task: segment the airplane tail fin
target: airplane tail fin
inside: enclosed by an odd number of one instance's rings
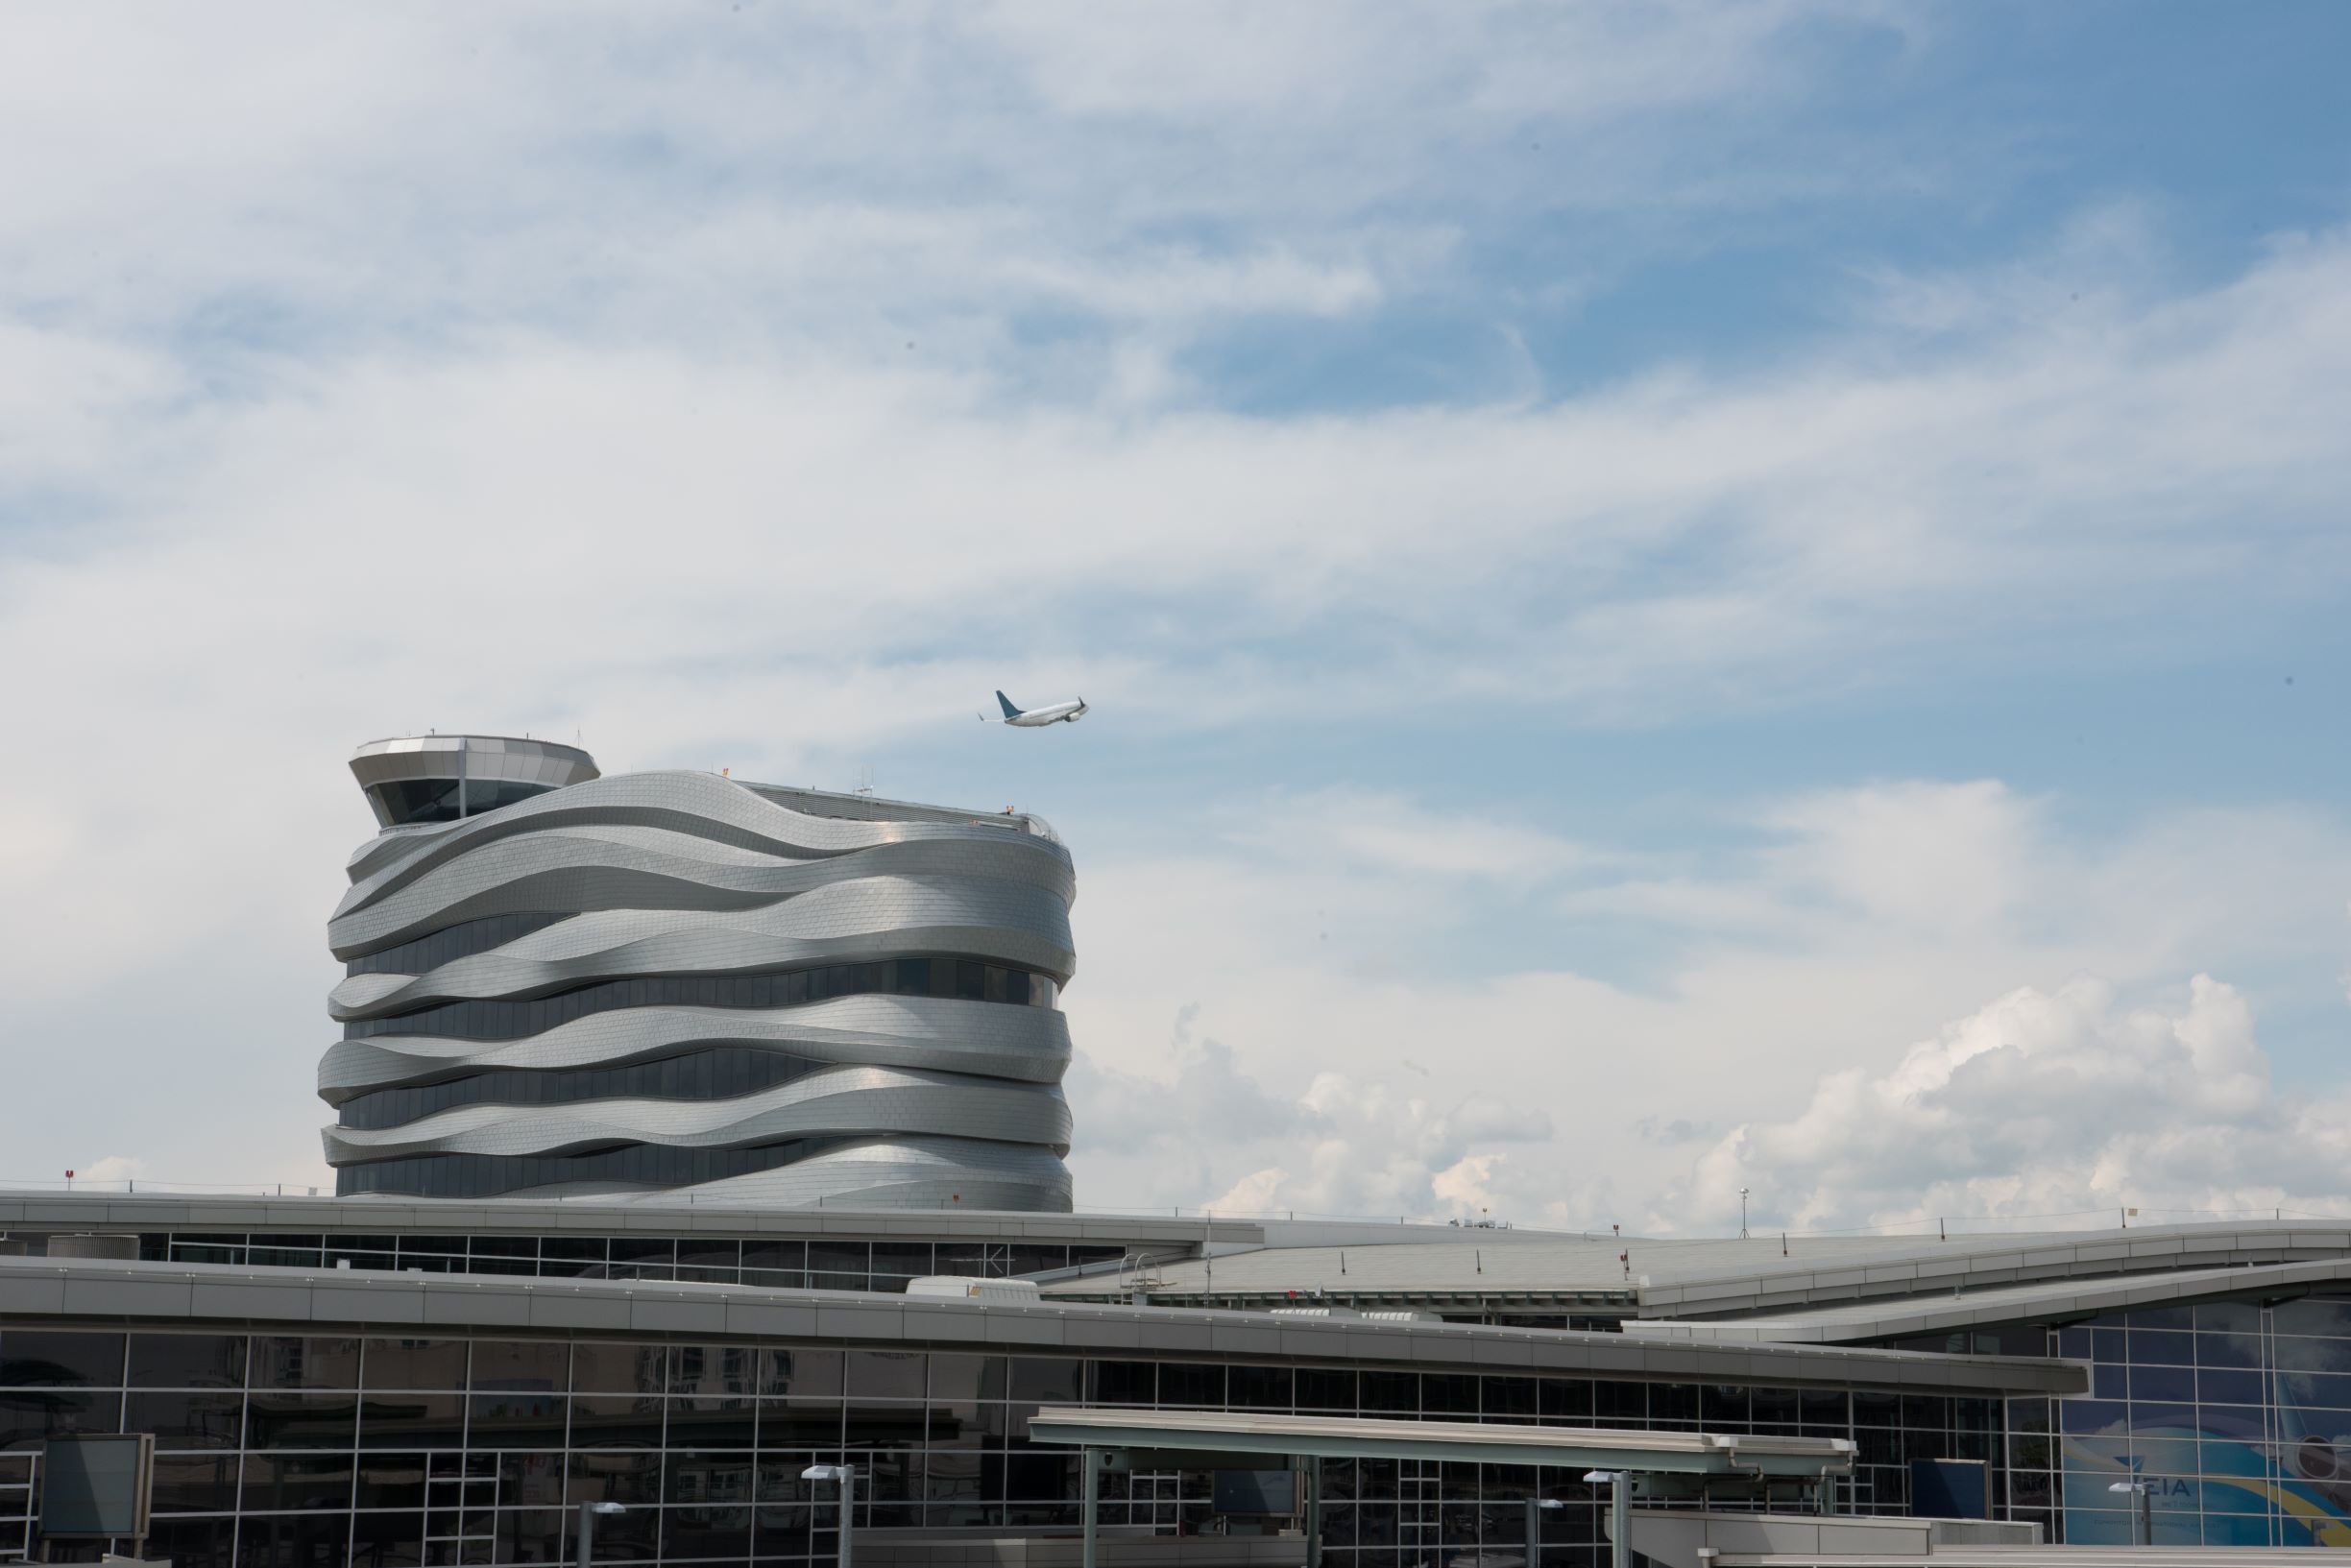
[[[1013,704],[1000,688],[995,693],[1006,718],[1019,717],[1023,711]]]

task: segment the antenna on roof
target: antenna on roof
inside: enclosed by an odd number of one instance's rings
[[[869,763],[860,768],[854,792],[859,795],[870,797],[874,794],[873,770]]]

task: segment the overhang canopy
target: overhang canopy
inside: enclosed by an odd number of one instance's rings
[[[2105,1280],[2059,1280],[1944,1296],[1920,1296],[1842,1303],[1767,1316],[1705,1320],[1651,1319],[1625,1321],[1622,1332],[1629,1339],[1702,1343],[1829,1344],[1891,1339],[2015,1324],[2062,1323],[2118,1312],[2221,1298],[2289,1297],[2351,1281],[2351,1257],[2274,1265],[2165,1272]]]
[[[1030,1418],[1030,1434],[1036,1443],[1093,1449],[1189,1450],[1289,1457],[1386,1458],[1724,1476],[1813,1477],[1851,1469],[1854,1445],[1848,1439],[1242,1412],[1046,1407]]]

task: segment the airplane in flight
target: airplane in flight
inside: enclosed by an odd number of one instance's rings
[[[1015,705],[1001,689],[994,693],[1004,712],[1001,720],[991,720],[983,712],[978,716],[984,722],[999,722],[1015,727],[1041,727],[1059,722],[1075,722],[1088,712],[1088,706],[1082,698],[1025,711]]]

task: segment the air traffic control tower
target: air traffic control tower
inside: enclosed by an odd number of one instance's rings
[[[328,922],[329,948],[348,969],[328,1002],[342,1034],[322,1059],[317,1088],[337,1116],[323,1135],[339,1194],[473,1199],[579,1196],[768,1208],[820,1205],[1068,1212],[1070,1116],[1060,1086],[1072,1049],[1057,996],[1073,976],[1071,857],[1047,824],[1032,815],[987,814],[670,771],[603,777],[586,751],[530,738],[437,735],[366,743],[350,761],[381,829],[350,858],[351,887]]]

